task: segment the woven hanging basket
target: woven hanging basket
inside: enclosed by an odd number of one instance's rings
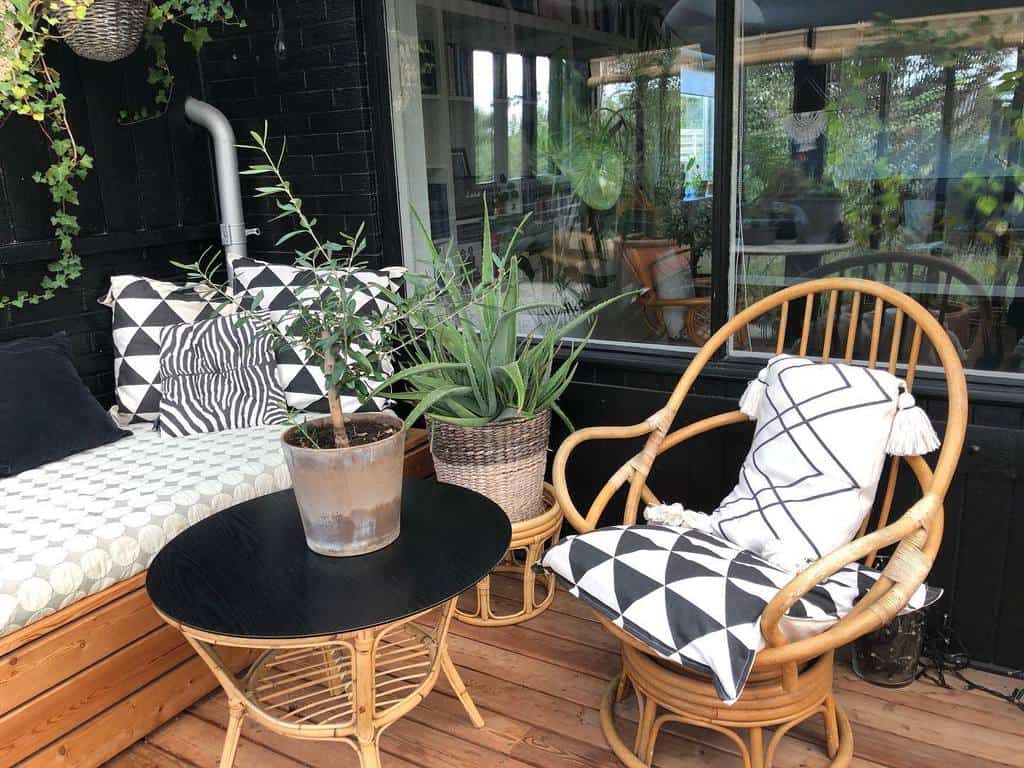
[[[61,31],[65,40],[75,53],[84,58],[98,61],[111,62],[125,58],[135,51],[141,41],[148,10],[148,0],[93,0],[83,19],[74,18],[72,8],[58,0],[56,7],[56,12],[61,21]]]
[[[529,419],[498,422],[480,427],[462,427],[428,418],[431,451],[438,480],[474,490],[499,504],[514,524],[535,517],[543,512],[543,487],[551,414],[547,411]]]

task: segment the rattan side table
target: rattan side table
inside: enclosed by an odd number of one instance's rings
[[[524,521],[511,524],[511,539],[508,551],[491,573],[511,573],[522,576],[522,604],[514,613],[500,614],[495,612],[491,599],[491,580],[490,575],[484,577],[476,586],[476,601],[472,610],[455,609],[455,616],[458,620],[472,625],[497,627],[521,623],[538,615],[549,607],[555,596],[555,576],[550,573],[541,577],[534,573],[532,566],[540,560],[545,549],[557,542],[563,524],[563,515],[550,484],[544,483],[544,502],[545,512],[538,516]],[[545,593],[538,603],[536,596],[538,579],[545,588]],[[516,557],[517,553],[523,554],[521,559]]]
[[[359,557],[335,558],[314,554],[306,545],[293,494],[290,490],[248,501],[213,516],[184,531],[160,552],[148,571],[147,588],[159,615],[181,631],[224,688],[229,701],[230,717],[220,767],[232,768],[243,723],[247,716],[273,732],[299,738],[345,742],[357,752],[362,768],[381,768],[379,741],[383,731],[423,700],[443,671],[475,727],[484,724],[447,651],[447,634],[458,596],[490,571],[508,549],[511,524],[498,505],[470,490],[417,479],[404,483],[400,537],[386,548]],[[247,671],[238,675],[221,659],[224,647],[252,648],[257,657]]]

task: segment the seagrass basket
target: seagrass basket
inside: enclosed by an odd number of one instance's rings
[[[543,512],[543,487],[551,414],[547,411],[528,419],[503,421],[479,427],[462,427],[427,418],[432,452],[437,480],[471,489],[495,501],[514,523],[535,517]]]
[[[112,62],[125,58],[135,51],[142,37],[148,10],[149,0],[93,0],[83,19],[74,18],[73,8],[59,0],[53,5],[61,24],[61,31],[66,42],[76,54],[88,59],[105,62]]]

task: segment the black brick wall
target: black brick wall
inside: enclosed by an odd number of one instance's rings
[[[202,69],[208,100],[223,111],[232,122],[241,143],[248,140],[249,130],[261,130],[266,120],[273,139],[287,139],[285,173],[310,214],[315,215],[324,236],[334,238],[339,231],[353,232],[365,221],[368,261],[379,261],[381,231],[375,186],[373,148],[361,10],[359,0],[279,0],[279,14],[267,0],[249,0],[243,12],[249,27],[224,35],[202,50]],[[249,193],[258,180],[254,177],[244,177],[246,223],[261,228],[262,236],[250,240],[250,253],[273,260],[289,260],[292,251],[274,246],[280,235],[291,227],[285,222],[267,223],[277,211],[270,200],[253,198]],[[256,153],[241,151],[239,161],[242,168],[256,161]]]

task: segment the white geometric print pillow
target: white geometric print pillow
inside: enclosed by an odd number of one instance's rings
[[[189,286],[132,275],[112,276],[110,291],[99,303],[112,308],[112,335],[114,350],[114,374],[118,419],[125,423],[156,422],[160,408],[160,381],[159,368],[161,335],[166,327],[233,313],[234,306],[205,292],[197,286]]]
[[[241,315],[219,317],[166,328],[161,341],[160,366],[162,392],[159,423],[160,433],[175,437],[283,423],[287,420],[284,392],[276,378],[273,338],[267,329],[268,319],[249,313]]]
[[[916,408],[902,381],[884,371],[837,363],[821,363],[783,354],[772,358],[741,400],[741,409],[757,420],[751,447],[741,468],[737,485],[710,516],[710,526],[701,526],[735,544],[787,566],[813,561],[852,540],[871,508],[888,447],[895,443],[893,426],[899,411],[901,423],[912,422],[931,434],[909,442],[930,451],[939,443],[925,415]]]
[[[233,289],[243,305],[257,311],[266,311],[289,343],[276,348],[277,377],[285,392],[287,406],[291,409],[314,413],[328,413],[325,380],[321,366],[312,353],[292,330],[296,319],[295,309],[302,302],[314,299],[313,274],[308,270],[246,258],[238,258],[233,261]],[[353,291],[358,311],[368,313],[384,311],[389,305],[387,298],[381,294],[381,288],[396,289],[391,271],[366,270],[355,271],[348,280],[348,287]],[[345,413],[384,405],[382,397],[362,407],[355,392],[342,394],[341,403]],[[380,382],[368,382],[371,389]]]

